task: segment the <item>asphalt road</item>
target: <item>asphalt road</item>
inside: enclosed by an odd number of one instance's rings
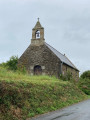
[[[31,119],[32,120],[90,120],[90,99],[85,101],[84,101],[77,104],[75,104],[66,108],[52,112],[39,116]]]

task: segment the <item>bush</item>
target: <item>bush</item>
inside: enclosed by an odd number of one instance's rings
[[[81,74],[80,78],[86,78],[90,79],[90,70],[86,71],[82,74]]]
[[[17,56],[14,56],[10,57],[10,61],[9,59],[6,63],[2,63],[2,66],[6,67],[7,69],[16,71],[17,69],[18,57]]]
[[[67,75],[60,75],[60,78],[65,81],[73,81],[72,75],[69,70],[66,74]]]
[[[84,78],[85,79],[80,79],[79,82],[79,87],[85,94],[90,95],[90,79]]]
[[[82,74],[80,77],[79,83],[79,87],[85,94],[90,95],[90,70],[86,71],[83,73]]]

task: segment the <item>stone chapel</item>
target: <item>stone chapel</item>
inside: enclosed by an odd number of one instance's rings
[[[44,29],[41,24],[40,25],[39,18],[35,26],[32,30],[32,35],[31,44],[29,46],[21,56],[18,61],[18,67],[22,68],[24,67],[30,75],[46,75],[60,77],[60,74],[66,75],[68,71],[70,72],[72,76],[76,78],[78,81],[79,75],[79,71],[74,65],[66,56],[66,55],[61,54],[61,53],[51,46],[45,42],[44,35]]]

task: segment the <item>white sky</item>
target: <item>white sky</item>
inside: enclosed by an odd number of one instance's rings
[[[81,73],[86,70],[90,70],[90,0],[0,0],[0,63],[7,61],[10,57],[14,55],[18,55],[19,58],[21,55],[26,49],[29,45],[31,41],[32,33],[32,29],[35,25],[39,16],[40,20],[40,21],[45,30],[45,41],[51,45],[59,51],[64,54],[65,53],[66,55],[75,65],[81,72]]]

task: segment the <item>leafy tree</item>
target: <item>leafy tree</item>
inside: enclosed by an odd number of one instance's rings
[[[9,70],[13,70],[16,71],[17,69],[18,57],[17,56],[14,56],[10,57],[10,61],[9,59],[6,63],[2,63],[2,67],[3,66],[9,69]]]
[[[86,71],[82,74],[81,74],[80,78],[86,78],[90,79],[90,70]]]
[[[90,95],[90,70],[86,71],[85,72],[81,74],[79,82],[79,87],[82,91],[88,95]]]

